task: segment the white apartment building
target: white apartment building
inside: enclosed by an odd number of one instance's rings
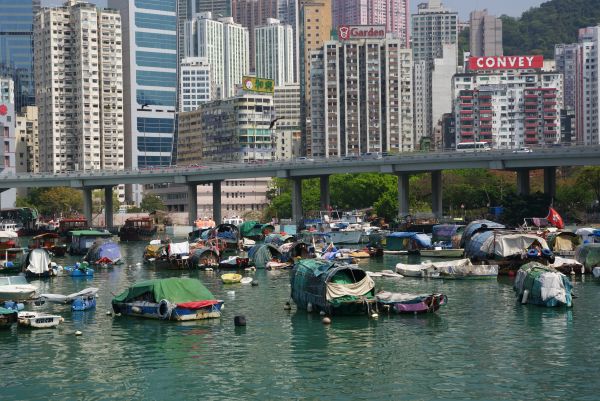
[[[367,30],[372,28],[382,33],[382,37],[378,39],[351,38],[340,41],[326,41],[321,51],[312,52],[311,77],[312,156],[337,157],[351,155],[358,155],[368,152],[396,152],[409,151],[414,150],[412,79],[412,53],[410,49],[404,49],[402,41],[396,38],[385,38],[385,28],[363,26]]]
[[[457,57],[458,49],[456,44],[443,44],[443,56],[440,58],[434,58],[431,73],[431,87],[430,108],[426,104],[426,108],[428,115],[427,119],[430,123],[430,134],[435,142],[435,144],[441,144],[442,138],[442,118],[444,114],[452,112],[453,94],[451,77],[457,73]]]
[[[191,111],[195,109],[201,104],[210,101],[214,98],[211,80],[210,68],[207,58],[197,57],[190,57],[181,60],[180,65],[179,111]]]
[[[278,19],[268,18],[265,25],[256,27],[254,31],[255,37],[255,54],[256,77],[265,78],[274,80],[276,86],[286,85],[294,82],[294,49],[293,30],[291,25],[282,25]]]
[[[563,73],[564,77],[564,107],[575,108],[576,88],[576,81],[577,55],[579,47],[579,44],[557,44],[555,47],[555,67],[557,71]]]
[[[248,74],[249,68],[248,29],[236,23],[229,17],[214,19],[211,12],[198,13],[193,19],[186,22],[185,27],[185,57],[201,57],[207,60],[211,73],[211,83],[214,87],[215,98],[228,98],[235,95],[237,86],[241,85],[242,77]]]
[[[24,106],[16,117],[16,129],[15,133],[16,147],[16,172],[31,172],[35,173],[39,172],[39,146],[38,123],[38,110],[37,106]]]
[[[273,100],[276,120],[274,124],[275,146],[275,159],[280,160],[290,159],[300,155],[300,143],[301,131],[300,116],[300,84],[290,84],[283,86],[276,86],[274,92]]]
[[[484,141],[490,143],[493,149],[508,149],[528,146],[545,145],[560,142],[560,111],[563,103],[562,74],[555,72],[546,72],[534,69],[526,70],[501,70],[473,72],[455,75],[452,81],[454,92],[454,114],[456,122],[456,144],[461,142]]]
[[[600,144],[600,80],[598,76],[600,69],[600,24],[599,26],[584,28],[579,30],[579,45],[576,58],[577,62],[575,76],[576,87],[575,92],[575,108],[577,141],[586,145],[596,145]]]
[[[0,174],[13,174],[16,172],[15,167],[15,121],[16,117],[15,108],[15,86],[12,77],[0,77],[0,133],[2,136],[2,148],[0,151],[0,156],[2,159],[2,163],[0,167]],[[14,207],[16,199],[16,189],[10,189],[0,194],[0,199],[1,207]]]
[[[95,5],[75,0],[70,0],[62,7],[42,9],[36,16],[34,27],[34,45],[36,92],[36,103],[39,108],[39,122],[40,170],[51,172],[106,169],[115,170],[124,168],[123,60],[122,53],[121,20],[119,13],[112,9],[98,10]]]

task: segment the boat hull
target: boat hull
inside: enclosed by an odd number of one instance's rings
[[[378,305],[380,310],[392,312],[396,314],[414,314],[431,313],[436,312],[439,308],[447,303],[447,297],[442,294],[420,295],[414,295],[412,298],[407,294],[404,296],[408,299],[401,301],[395,301],[393,299],[378,299]]]
[[[221,315],[221,308],[224,301],[222,301],[204,308],[196,309],[191,309],[175,307],[168,317],[160,313],[160,303],[151,302],[113,303],[113,311],[124,315],[163,320],[179,321],[200,320],[214,318],[219,318]]]
[[[329,236],[331,241],[335,244],[358,244],[360,243],[363,232],[359,230],[354,231],[332,231],[327,233]]]
[[[453,258],[462,258],[464,253],[464,249],[419,249],[420,256],[425,257]]]
[[[38,288],[26,288],[8,289],[4,289],[0,288],[0,301],[23,301],[28,300],[34,297]]]
[[[53,328],[59,325],[64,320],[61,316],[55,315],[48,315],[40,313],[34,312],[18,312],[18,321],[19,325],[27,327],[36,328]]]

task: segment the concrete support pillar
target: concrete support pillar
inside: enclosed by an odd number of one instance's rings
[[[302,197],[302,178],[292,178],[292,215],[293,223],[297,225],[300,224],[303,218]]]
[[[92,211],[92,188],[83,188],[83,209],[84,217],[87,219],[89,227],[93,225],[92,218],[93,220]]]
[[[197,183],[191,183],[187,184],[188,210],[188,225],[194,226],[195,222],[197,219],[197,211],[198,207],[197,202]]]
[[[517,170],[517,193],[520,195],[528,195],[530,192],[530,186],[529,169],[521,169]]]
[[[221,194],[222,192],[221,187],[222,181],[213,181],[212,185],[213,189],[213,219],[217,225],[222,223],[222,205]]]
[[[544,193],[554,199],[556,195],[556,167],[545,167],[544,170]]]
[[[442,171],[432,171],[431,174],[432,199],[432,212],[436,218],[440,218],[443,216],[442,201]]]
[[[403,217],[409,214],[409,179],[410,175],[407,173],[399,173],[398,176],[398,216]]]
[[[320,210],[327,210],[331,206],[330,199],[329,179],[329,175],[321,175],[320,178]]]
[[[104,198],[105,220],[105,224],[107,228],[113,227],[113,222],[113,186],[108,186],[104,188]]]

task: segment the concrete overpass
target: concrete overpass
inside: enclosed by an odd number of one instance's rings
[[[535,148],[531,153],[516,153],[510,150],[505,151],[405,153],[376,159],[327,158],[275,161],[260,163],[209,163],[196,166],[156,168],[152,169],[113,171],[80,171],[56,174],[48,173],[24,173],[0,176],[0,192],[12,188],[51,187],[64,186],[81,189],[84,194],[84,214],[91,222],[92,210],[92,189],[105,188],[106,225],[112,226],[112,188],[119,184],[154,184],[169,183],[187,185],[191,224],[197,217],[197,185],[211,183],[213,187],[213,199],[214,221],[221,221],[221,184],[223,180],[276,177],[293,180],[292,208],[294,221],[299,221],[303,214],[301,203],[301,179],[319,177],[321,181],[321,207],[329,206],[329,175],[334,174],[375,172],[398,175],[399,215],[408,214],[409,174],[428,172],[432,173],[432,209],[436,215],[442,215],[442,170],[479,168],[516,171],[518,192],[524,194],[529,192],[529,170],[544,169],[544,191],[553,196],[556,189],[556,167],[571,166],[600,166],[600,146],[575,146],[569,147]]]

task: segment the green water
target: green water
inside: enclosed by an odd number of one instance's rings
[[[589,277],[577,281],[574,288],[578,296],[571,310],[517,305],[509,278],[483,281],[454,281],[376,278],[377,289],[412,292],[444,292],[450,302],[436,314],[419,316],[381,316],[376,320],[359,317],[334,317],[331,326],[324,326],[319,316],[296,310],[286,311],[283,306],[289,298],[289,272],[258,271],[252,275],[260,286],[222,285],[217,272],[178,272],[149,270],[140,263],[144,245],[122,244],[126,265],[97,271],[93,279],[85,280],[62,277],[37,282],[44,292],[70,293],[92,285],[100,288],[96,311],[73,312],[66,306],[49,304],[34,309],[62,314],[67,321],[56,329],[36,331],[17,327],[0,331],[1,363],[0,400],[67,399],[106,400],[112,399],[135,400],[406,400],[495,400],[600,399],[600,385],[597,378],[600,369],[599,344],[595,336],[599,331],[600,283]],[[198,278],[218,297],[226,301],[221,319],[180,324],[127,317],[106,316],[112,296],[134,282],[148,278],[180,275]],[[391,269],[402,257],[387,256],[362,264],[368,270]],[[240,314],[246,315],[248,325],[244,328],[234,328],[233,317]],[[79,338],[73,334],[77,329],[84,333]]]

